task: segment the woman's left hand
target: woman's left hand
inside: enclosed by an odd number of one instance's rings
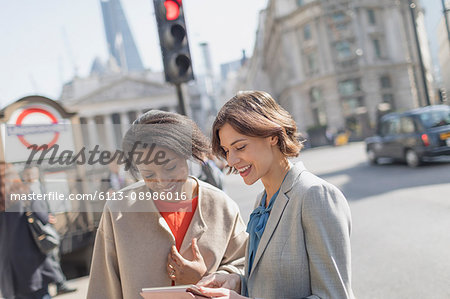
[[[247,298],[249,297],[242,296],[236,293],[235,291],[224,288],[215,288],[199,287],[200,292],[205,295],[210,297],[222,299],[238,299]]]
[[[178,284],[194,284],[198,282],[205,274],[207,272],[207,268],[202,255],[201,254],[197,244],[197,239],[193,238],[192,241],[192,246],[193,260],[191,261],[184,258],[178,251],[175,246],[172,246],[171,251],[168,256],[168,261],[167,270],[170,278]]]

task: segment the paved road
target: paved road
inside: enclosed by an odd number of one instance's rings
[[[352,241],[353,283],[355,295],[360,298],[450,298],[450,163],[430,164],[413,170],[402,164],[388,164],[377,166],[367,165],[363,143],[354,143],[343,147],[327,147],[305,150],[299,158],[309,170],[339,187],[347,197],[352,211],[353,223]],[[252,209],[256,194],[263,189],[260,183],[251,186],[245,186],[240,176],[226,176],[226,192],[238,202],[243,216],[246,222]],[[83,289],[76,294],[57,297],[62,299],[77,298],[84,298],[87,280],[86,278],[74,282]]]
[[[345,194],[352,210],[353,224],[352,241],[353,279],[354,291],[357,298],[450,298],[450,163],[433,163],[416,169],[412,169],[402,164],[387,164],[372,166],[367,164],[363,143],[354,143],[343,147],[326,147],[306,150],[298,157],[310,171],[338,186]],[[227,178],[227,192],[240,204],[244,218],[248,219],[255,196],[262,186],[242,187],[243,183],[240,177]]]

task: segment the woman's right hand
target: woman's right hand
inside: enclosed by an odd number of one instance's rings
[[[235,291],[224,288],[215,288],[199,287],[199,290],[202,294],[211,298],[224,299],[248,299],[248,297],[246,297],[242,296],[235,292]]]
[[[231,274],[213,273],[201,279],[197,284],[197,286],[211,288],[224,288],[236,291],[238,293],[240,293],[241,285],[241,280],[239,274]]]

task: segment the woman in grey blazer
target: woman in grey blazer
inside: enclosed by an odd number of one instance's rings
[[[213,126],[213,152],[226,159],[232,171],[240,174],[246,184],[250,185],[261,179],[265,189],[258,197],[247,227],[249,238],[246,251],[246,264],[245,275],[239,276],[235,274],[212,274],[201,280],[198,284],[205,295],[222,298],[246,298],[242,296],[265,298],[354,298],[351,286],[351,265],[350,242],[351,222],[350,209],[344,196],[336,187],[307,171],[302,163],[292,164],[287,158],[298,156],[302,146],[295,122],[289,113],[278,105],[270,95],[264,92],[253,91],[239,93],[225,104],[218,114]]]

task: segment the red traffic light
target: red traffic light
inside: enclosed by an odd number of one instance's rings
[[[166,19],[170,21],[178,19],[178,18],[180,14],[180,8],[182,4],[182,1],[180,0],[166,0],[164,3],[164,4],[166,11]]]
[[[186,24],[184,17],[184,10],[182,6],[182,0],[153,0],[158,28],[158,32],[159,36],[165,74],[166,81],[175,84],[180,84],[194,79],[187,35]]]

